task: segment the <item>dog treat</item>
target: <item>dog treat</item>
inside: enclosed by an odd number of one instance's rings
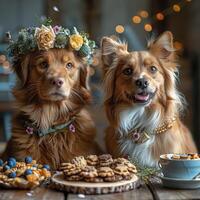
[[[123,175],[124,180],[130,180],[133,176],[133,174],[129,174],[127,175]]]
[[[63,172],[65,176],[69,176],[79,174],[81,171],[82,170],[75,165],[73,164],[72,163],[73,167],[69,169],[64,169],[64,170]]]
[[[99,160],[97,155],[88,155],[90,156],[86,156],[86,161],[88,165],[95,166],[99,163]]]
[[[172,159],[180,159],[180,155],[174,154],[172,157]]]
[[[125,176],[130,175],[129,170],[128,172],[128,167],[124,165],[120,164],[121,165],[117,165],[114,169],[114,172],[115,174]]]
[[[128,160],[124,158],[121,158],[113,159],[111,155],[109,154],[104,154],[99,156],[95,155],[89,155],[85,157],[81,156],[75,157],[71,162],[65,163],[61,163],[60,167],[60,171],[62,171],[64,175],[65,180],[70,181],[81,181],[98,183],[105,182],[115,182],[125,180],[130,180],[137,171],[136,167]],[[85,166],[85,162],[86,160],[86,164]]]
[[[126,159],[124,158],[116,158],[118,159],[114,159],[114,163],[119,164],[131,163]]]
[[[75,168],[75,165],[71,163],[61,163],[60,169],[61,171],[64,170],[70,170]]]
[[[128,162],[124,164],[126,165],[124,166],[127,166],[129,172],[136,173],[137,173],[137,169],[136,169],[135,165],[131,164],[133,163]]]
[[[67,179],[65,180],[72,181],[79,181],[83,180],[83,177],[79,175],[71,175],[73,176],[68,176],[64,177]]]
[[[101,177],[107,177],[114,176],[114,174],[113,170],[109,167],[100,167],[98,170],[98,175]]]
[[[123,180],[123,177],[119,175],[113,175],[115,176],[105,177],[104,180],[106,182],[115,182]]]
[[[190,159],[191,156],[187,154],[180,154],[180,159]]]
[[[113,162],[112,156],[109,154],[102,154],[104,155],[100,155],[99,158],[99,165],[102,166],[110,166]]]
[[[82,156],[78,156],[80,157],[75,157],[72,161],[72,163],[76,165],[78,168],[83,169],[86,167],[87,163],[84,157]]]
[[[82,170],[81,175],[82,176],[85,178],[93,178],[98,176],[98,174],[96,168],[92,166],[87,166]]]
[[[7,188],[25,189],[29,189],[38,186],[43,181],[51,177],[51,174],[49,165],[43,165],[39,164],[34,160],[31,159],[33,158],[29,156],[25,158],[25,162],[17,162],[15,158],[9,158],[7,161],[3,162],[0,159],[0,185]]]
[[[191,157],[189,158],[194,159],[199,159],[200,157],[198,154],[192,154],[190,155]]]
[[[188,160],[193,160],[200,159],[200,155],[196,153],[192,153],[188,154],[173,154],[170,159],[181,160],[181,159]],[[169,158],[167,156],[167,154],[165,158]]]
[[[85,178],[84,181],[88,182],[99,183],[104,182],[103,178],[99,177],[93,177],[89,178]]]

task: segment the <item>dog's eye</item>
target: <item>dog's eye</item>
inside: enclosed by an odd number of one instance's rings
[[[131,75],[132,75],[133,71],[133,69],[131,68],[127,68],[123,70],[123,74],[128,76]]]
[[[157,68],[154,66],[150,66],[150,72],[153,73],[157,72]]]
[[[40,63],[40,67],[44,69],[48,68],[49,65],[48,64],[46,61],[44,61]]]
[[[70,62],[66,64],[66,67],[69,69],[71,69],[73,66],[74,65]]]

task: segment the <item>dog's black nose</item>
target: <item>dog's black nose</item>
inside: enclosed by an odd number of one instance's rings
[[[149,84],[148,82],[145,78],[141,78],[137,80],[136,81],[135,83],[137,87],[143,89],[147,88]]]
[[[63,84],[64,83],[63,80],[60,79],[60,78],[56,78],[52,80],[52,84],[60,88]]]

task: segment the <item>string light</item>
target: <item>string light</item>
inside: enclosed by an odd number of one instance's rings
[[[124,32],[124,27],[121,25],[117,25],[115,28],[115,30],[116,32],[121,34],[122,33]]]
[[[184,6],[188,4],[187,3],[191,2],[193,0],[183,0],[177,4],[172,5],[172,7],[169,7],[165,9],[160,12],[159,12],[154,15],[153,15],[152,19],[160,21],[164,20],[166,16],[167,16],[174,12],[179,13]],[[149,13],[145,10],[142,10],[137,13],[139,14],[132,17],[132,22],[135,24],[139,24],[141,23],[143,19],[141,18],[147,18],[149,17]],[[118,33],[123,33],[124,31],[124,27],[122,25],[118,25],[115,27],[115,31]],[[144,30],[148,32],[151,32],[152,30],[153,29],[151,24],[148,23],[144,25]]]
[[[180,12],[181,10],[180,6],[178,4],[174,4],[173,7],[174,12]]]
[[[156,19],[160,21],[164,20],[164,14],[160,12],[156,14]]]
[[[152,25],[150,24],[145,24],[144,26],[144,30],[148,32],[151,32],[152,30]]]
[[[143,18],[147,18],[149,15],[147,11],[145,10],[143,10],[139,12],[139,15]]]
[[[133,23],[139,24],[141,21],[141,17],[137,16],[133,16],[132,19]]]

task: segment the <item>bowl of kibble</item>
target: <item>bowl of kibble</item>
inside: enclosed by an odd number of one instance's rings
[[[176,179],[195,179],[200,173],[200,154],[194,153],[190,153],[192,154],[164,154],[160,156],[159,164],[159,168],[160,167],[164,177],[166,177]]]
[[[50,166],[46,164],[43,164],[45,165],[39,163],[38,164],[36,160],[33,160],[31,156],[26,156],[23,161],[18,161],[13,157],[11,157],[4,161],[0,158],[0,187],[12,189],[30,189],[40,185],[42,182],[50,178],[51,177]]]

